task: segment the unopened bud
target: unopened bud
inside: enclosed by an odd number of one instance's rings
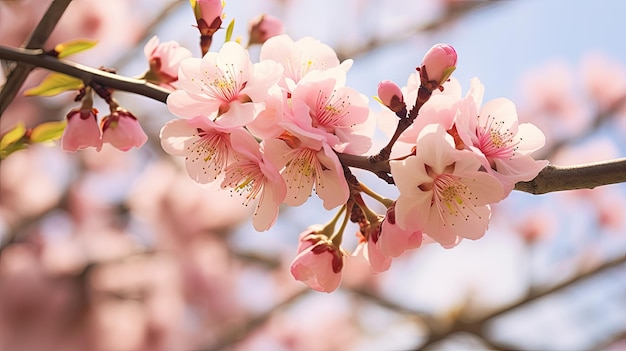
[[[447,44],[437,44],[430,49],[425,55],[422,62],[422,75],[425,68],[428,80],[429,81],[433,81],[438,82],[440,86],[447,80],[456,68],[457,58],[457,54],[454,48]]]
[[[386,80],[379,83],[378,88],[378,96],[381,102],[387,107],[397,113],[406,110],[406,106],[401,89],[394,81]]]
[[[282,21],[275,17],[263,14],[251,20],[249,24],[249,45],[258,44],[262,44],[268,39],[274,36],[282,34],[284,30],[284,27]]]

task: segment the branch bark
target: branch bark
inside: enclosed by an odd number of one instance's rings
[[[139,94],[156,100],[165,103],[170,91],[142,80],[134,79],[110,73],[79,64],[45,55],[42,50],[32,50],[6,47],[0,46],[0,59],[2,59],[24,63],[57,72],[65,74],[81,79],[87,85],[95,83],[111,88],[123,91]]]

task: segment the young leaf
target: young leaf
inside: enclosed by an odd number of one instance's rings
[[[14,143],[24,136],[26,129],[24,124],[20,122],[20,123],[17,124],[15,128],[4,135],[0,140],[0,150],[4,149],[9,145]]]
[[[76,39],[61,43],[55,46],[55,50],[58,54],[57,57],[61,58],[83,51],[87,50],[93,47],[98,43],[94,40],[84,39]]]
[[[41,124],[34,128],[30,137],[30,141],[37,143],[45,142],[59,139],[63,133],[64,130],[67,123],[65,119],[62,121],[58,121],[46,122]]]
[[[23,93],[27,96],[53,96],[66,91],[82,89],[83,83],[80,79],[58,73],[51,73],[36,87],[29,89]]]
[[[225,38],[225,42],[229,42],[231,40],[234,28],[235,23],[235,19],[232,19],[227,28]]]

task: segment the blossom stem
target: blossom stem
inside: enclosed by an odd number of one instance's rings
[[[364,184],[360,182],[359,181],[359,185],[360,187],[362,192],[363,192],[372,198],[376,200],[382,204],[387,208],[388,208],[393,204],[393,200],[390,199],[382,196]]]
[[[344,232],[350,215],[349,214],[347,210],[344,216],[343,215],[343,220],[341,225],[338,231],[335,232],[329,239],[333,242],[333,246],[340,247],[342,240],[343,234]],[[349,202],[343,206],[342,207],[338,212],[334,219],[332,220],[336,223],[338,219],[340,214],[342,214],[348,207],[348,205],[352,206],[353,205],[351,201],[347,201]],[[333,226],[334,228],[334,223]]]

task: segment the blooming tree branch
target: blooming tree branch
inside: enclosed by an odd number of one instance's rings
[[[118,90],[138,94],[165,103],[170,92],[166,89],[139,79],[125,77],[46,55],[42,50],[25,49],[0,46],[0,59],[8,60],[23,63],[76,77],[81,79],[88,84],[94,83]],[[521,191],[533,194],[543,194],[551,192],[580,189],[592,189],[599,186],[626,182],[626,158],[602,162],[572,166],[561,166],[550,164],[539,173],[534,180],[516,183],[515,190]],[[343,153],[338,153],[339,158],[345,166],[367,170],[377,174],[390,173],[389,160],[373,160],[367,156],[354,155]],[[2,92],[10,88],[6,85]]]

